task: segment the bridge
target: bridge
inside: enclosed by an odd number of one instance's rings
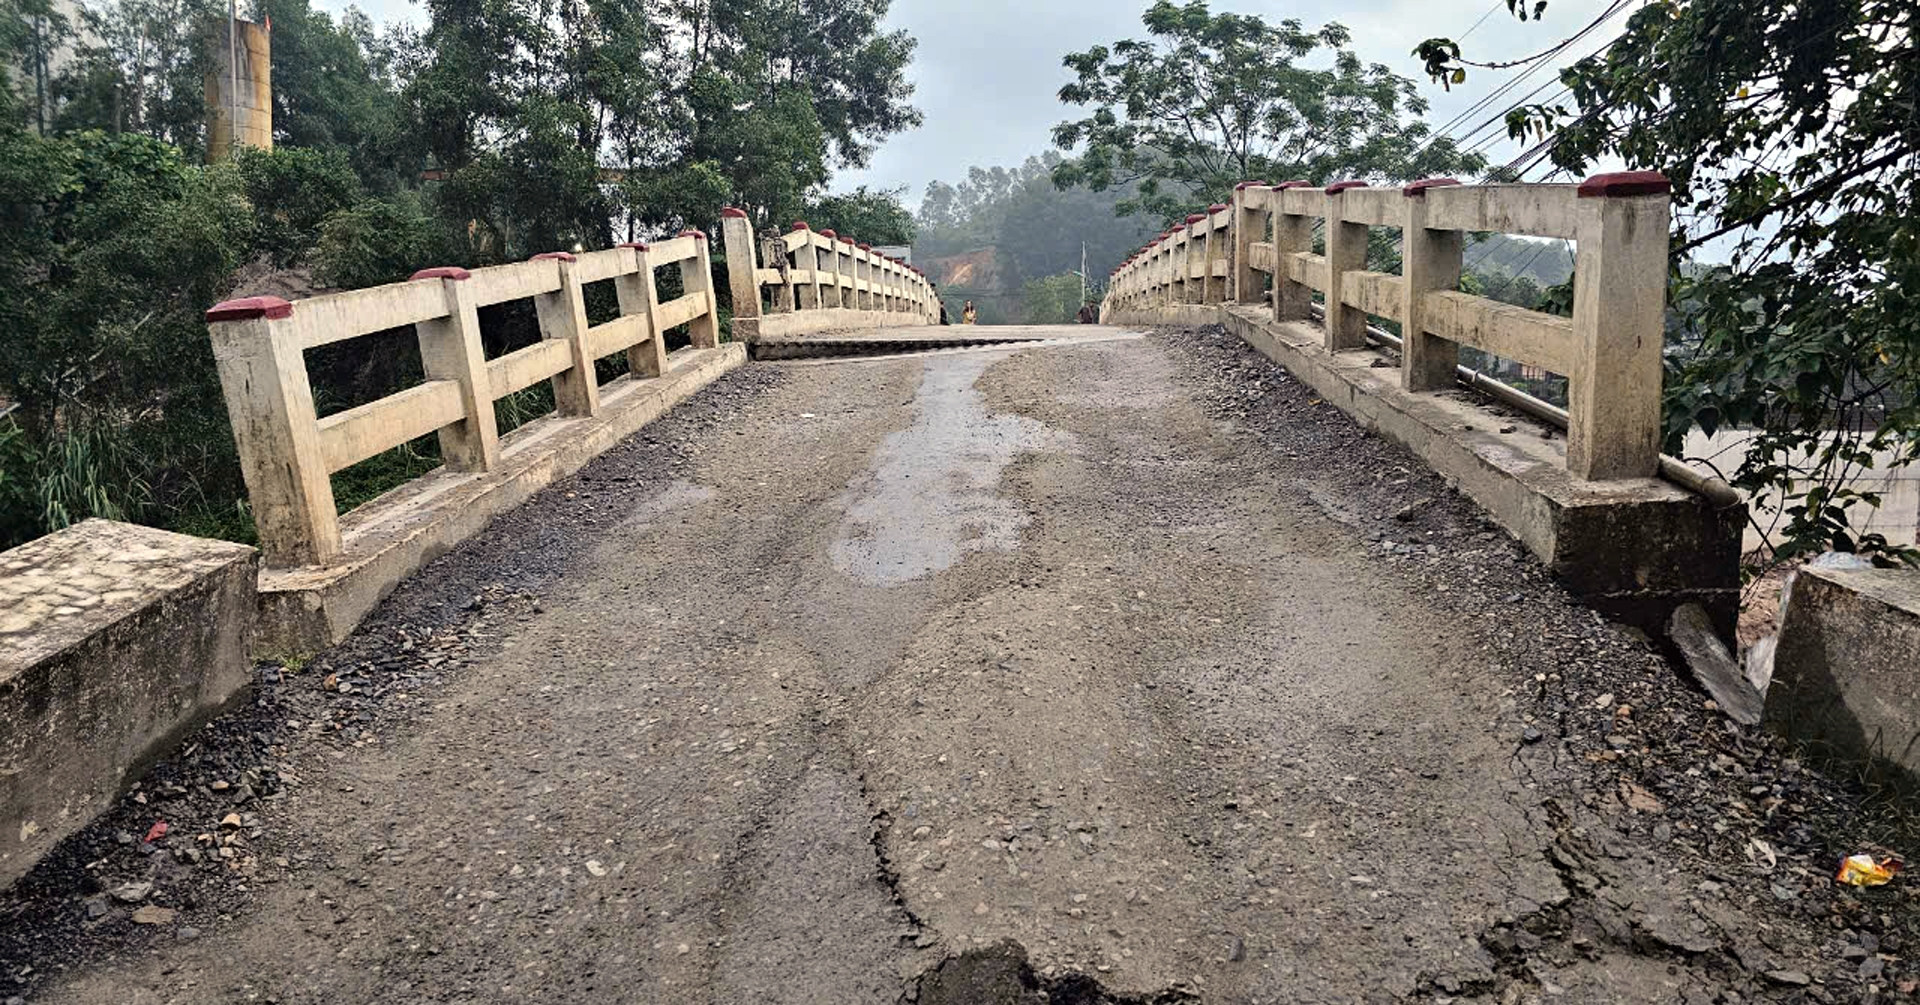
[[[727,282],[715,281],[706,233],[489,269],[427,268],[406,283],[291,303],[264,298],[218,305],[208,315],[261,536],[255,550],[95,521],[10,553],[5,604],[6,897],[0,993],[49,1002],[858,1002],[977,1003],[1759,1001],[1881,995],[1901,974],[1885,897],[1832,884],[1828,856],[1862,827],[1843,791],[1752,725],[1751,694],[1668,647],[1725,646],[1737,599],[1738,497],[1656,449],[1667,190],[1653,177],[1606,177],[1579,186],[1249,185],[1156,240],[1115,273],[1099,325],[1006,329],[940,326],[937,290],[911,267],[804,223],[761,234],[741,212],[720,214]],[[1457,293],[1463,234],[1482,230],[1569,237],[1579,243],[1579,294],[1571,319],[1511,309]],[[419,334],[424,383],[334,415],[315,414],[304,351],[408,325]],[[446,466],[340,516],[329,477],[359,459],[435,434]],[[1462,344],[1569,374],[1568,409],[1460,378]],[[534,302],[543,340],[492,360],[480,349],[478,308],[518,298]],[[546,380],[555,412],[502,434],[493,401]],[[1403,228],[1400,274],[1366,272],[1361,251],[1373,226]],[[594,322],[583,291],[611,283],[619,315]]]

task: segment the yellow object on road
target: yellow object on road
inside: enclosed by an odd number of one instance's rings
[[[1856,854],[1844,860],[1836,877],[1838,882],[1859,887],[1881,886],[1890,883],[1903,864],[1897,859],[1888,858],[1877,861],[1870,854]]]

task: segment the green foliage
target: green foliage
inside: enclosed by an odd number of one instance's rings
[[[1022,302],[1028,324],[1062,324],[1072,322],[1083,303],[1081,276],[1069,273],[1027,281],[1022,288]]]
[[[0,72],[0,126],[23,125],[44,133],[48,125],[47,118],[55,84],[55,58],[72,37],[72,22],[52,0],[0,0],[0,62],[9,72]]]
[[[1158,0],[1142,16],[1149,40],[1125,40],[1066,56],[1065,64],[1077,78],[1058,92],[1063,103],[1092,107],[1088,117],[1058,123],[1052,137],[1062,151],[1084,146],[1082,156],[1055,167],[1054,178],[1063,187],[1084,184],[1098,191],[1133,181],[1139,192],[1119,203],[1118,212],[1172,219],[1194,206],[1224,200],[1238,181],[1304,179],[1322,183],[1339,178],[1400,179],[1479,170],[1483,159],[1460,151],[1449,138],[1435,138],[1420,117],[1428,108],[1411,81],[1378,64],[1366,65],[1347,47],[1349,31],[1336,23],[1311,31],[1293,18],[1272,25],[1257,15],[1213,14],[1205,0]],[[1331,67],[1313,65],[1323,50],[1331,57]]]
[[[1577,175],[1605,162],[1662,171],[1674,185],[1673,282],[1666,420],[1667,449],[1680,450],[1688,431],[1742,428],[1757,432],[1731,480],[1784,519],[1782,556],[1827,549],[1915,558],[1851,527],[1844,506],[1878,501],[1851,486],[1883,456],[1903,465],[1920,457],[1920,173],[1920,132],[1914,116],[1915,10],[1910,4],[1800,4],[1789,0],[1653,0],[1633,12],[1621,37],[1602,54],[1562,71],[1579,114],[1535,104],[1509,116],[1512,134],[1549,134],[1556,168]],[[1689,260],[1699,250],[1727,256],[1724,266],[1698,269]]]
[[[911,245],[915,239],[916,227],[913,215],[901,202],[906,190],[872,190],[863,185],[849,193],[824,196],[811,201],[801,215],[817,230],[832,229],[842,236],[877,246]]]
[[[454,220],[473,223],[506,258],[575,243],[592,249],[622,237],[710,224],[724,201],[744,207],[762,227],[792,219],[828,180],[833,166],[863,164],[875,141],[919,122],[903,72],[914,42],[903,34],[879,31],[887,0],[826,3],[813,0],[719,0],[634,7],[603,0],[428,0],[431,23],[419,45],[421,63],[402,94],[405,114],[434,165],[449,173],[449,196],[438,204]],[[531,197],[526,186],[538,179],[546,193]]]
[[[351,8],[338,24],[304,0],[255,0],[253,18],[270,20],[272,27],[273,85],[273,120],[278,148],[307,148],[340,158],[379,192],[393,189],[418,170],[420,158],[400,129],[398,97],[390,76],[395,38],[381,38],[363,13]]]
[[[831,164],[842,167],[865,167],[879,140],[922,124],[922,114],[908,103],[914,90],[905,73],[918,43],[908,32],[881,30],[893,0],[681,0],[681,16],[692,21],[694,43],[689,54],[695,66],[711,63],[731,78],[757,83],[764,101],[800,88],[807,94],[826,141]],[[696,121],[697,130],[716,120]]]
[[[318,242],[322,226],[329,216],[351,207],[361,196],[360,185],[344,152],[336,149],[326,151],[296,147],[281,147],[271,151],[241,146],[234,151],[234,165],[245,193],[255,212],[257,244],[273,265],[284,268],[305,258]]]
[[[94,514],[139,518],[152,507],[174,512],[199,505],[210,494],[238,492],[238,473],[201,312],[217,299],[252,231],[248,209],[234,171],[201,169],[184,162],[176,149],[141,135],[86,133],[63,139],[43,139],[21,131],[0,131],[0,331],[0,394],[16,405],[6,481],[11,486],[0,537],[11,544]]]
[[[370,200],[329,216],[323,226],[315,256],[317,276],[326,284],[343,288],[358,288],[401,280],[428,264],[465,264],[465,254],[445,232],[441,221],[427,210],[418,193],[403,193],[383,199]]]

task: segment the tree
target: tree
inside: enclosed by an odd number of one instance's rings
[[[1052,137],[1062,151],[1085,146],[1080,158],[1056,166],[1053,177],[1062,187],[1084,184],[1097,191],[1134,181],[1139,194],[1120,203],[1119,211],[1170,219],[1211,201],[1222,201],[1238,181],[1297,179],[1325,182],[1341,178],[1394,180],[1478,170],[1483,160],[1461,151],[1418,119],[1428,108],[1413,82],[1379,64],[1365,65],[1347,47],[1349,31],[1335,23],[1310,32],[1295,18],[1272,25],[1256,15],[1212,14],[1206,0],[1159,0],[1142,16],[1149,40],[1124,40],[1066,56],[1065,64],[1077,77],[1058,92],[1063,103],[1092,107],[1088,117],[1058,123]],[[1329,50],[1331,66],[1314,65],[1321,50]]]
[[[1678,453],[1689,429],[1749,428],[1757,433],[1731,481],[1785,520],[1780,558],[1819,549],[1905,555],[1877,536],[1857,534],[1843,510],[1848,503],[1879,501],[1851,485],[1882,456],[1904,465],[1920,457],[1920,215],[1920,120],[1912,112],[1920,55],[1916,47],[1916,7],[1899,3],[1800,3],[1793,0],[1651,0],[1630,17],[1621,36],[1602,53],[1562,71],[1576,110],[1536,104],[1517,108],[1507,118],[1511,135],[1541,139],[1555,169],[1576,176],[1607,160],[1664,173],[1673,183],[1672,312],[1666,403],[1667,450]],[[1452,82],[1475,66],[1450,39],[1433,39],[1417,50],[1432,72]],[[1725,264],[1701,268],[1691,258],[1710,252],[1727,256]]]
[[[0,124],[24,123],[43,135],[49,127],[48,113],[53,97],[53,56],[71,38],[71,21],[49,0],[0,0],[0,63],[6,68],[0,71]]]
[[[872,190],[863,185],[848,193],[824,196],[814,200],[807,206],[803,217],[816,229],[832,229],[840,234],[864,243],[892,246],[913,244],[916,232],[914,217],[900,201],[906,190]]]
[[[404,156],[409,145],[400,129],[397,94],[377,47],[384,44],[363,13],[351,8],[338,25],[324,12],[313,9],[307,0],[255,0],[254,17],[272,24],[273,90],[273,122],[276,145],[329,150],[344,154],[358,175],[388,191],[417,176],[420,158]]]
[[[1022,286],[1022,301],[1027,323],[1037,325],[1070,323],[1082,305],[1083,282],[1080,276],[1070,273],[1029,280]]]
[[[61,105],[52,131],[73,132],[98,128],[142,133],[191,151],[202,148],[206,118],[204,79],[213,61],[206,33],[217,17],[224,17],[211,0],[92,0],[81,8],[82,43],[75,47],[74,60],[56,79],[53,99]]]
[[[0,476],[0,544],[8,546],[92,515],[141,520],[151,508],[174,515],[209,498],[237,498],[238,471],[202,313],[221,294],[250,239],[250,215],[231,168],[206,169],[187,162],[177,149],[145,136],[91,132],[48,140],[20,130],[0,130],[0,327],[0,393],[17,407],[4,429],[6,474]]]
[[[879,31],[888,0],[685,0],[641,6],[614,0],[429,0],[430,24],[413,53],[421,62],[406,87],[404,105],[431,162],[448,175],[438,204],[454,221],[471,224],[488,254],[515,255],[573,242],[599,248],[614,238],[711,224],[723,202],[745,208],[760,226],[785,225],[826,185],[835,166],[863,164],[877,140],[920,121],[903,74],[914,45],[910,36]]]
[[[833,165],[863,168],[880,140],[921,124],[922,114],[909,103],[914,89],[905,74],[918,43],[906,30],[881,31],[891,0],[691,0],[690,6],[709,10],[708,29],[702,37],[695,17],[693,57],[697,65],[710,58],[718,68],[739,79],[760,81],[768,97],[793,87],[805,89],[829,146]]]

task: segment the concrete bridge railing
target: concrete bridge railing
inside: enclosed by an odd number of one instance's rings
[[[733,324],[736,337],[750,340],[762,336],[796,335],[835,329],[938,324],[941,305],[933,285],[919,269],[829,230],[815,232],[804,222],[797,222],[788,234],[759,241],[745,212],[731,207],[723,210],[723,234],[733,305]]]
[[[1365,346],[1368,314],[1402,324],[1402,386],[1411,393],[1444,390],[1454,386],[1459,345],[1467,345],[1569,378],[1566,469],[1578,479],[1597,481],[1651,477],[1658,469],[1670,185],[1658,173],[1638,172],[1597,176],[1579,184],[1462,185],[1452,179],[1428,179],[1388,190],[1352,180],[1318,188],[1303,182],[1241,184],[1232,201],[1193,215],[1130,258],[1113,276],[1107,311],[1146,310],[1180,304],[1270,304],[1273,321],[1308,321],[1315,293],[1324,299],[1323,347],[1332,353]],[[1574,312],[1571,319],[1527,310],[1458,291],[1466,233],[1472,230],[1571,239],[1576,247]],[[1397,227],[1403,236],[1402,272],[1397,276],[1365,269],[1368,229]],[[1324,235],[1323,252],[1313,252],[1316,223]]]
[[[502,458],[494,401],[544,381],[552,381],[559,416],[588,417],[600,412],[602,392],[593,369],[598,358],[624,352],[634,380],[658,377],[668,370],[664,332],[688,323],[694,348],[714,348],[719,336],[706,235],[690,230],[670,240],[583,254],[548,253],[523,263],[479,269],[435,268],[419,271],[407,282],[317,297],[294,304],[267,296],[221,303],[206,314],[265,562],[272,567],[334,564],[344,551],[330,478],[334,472],[429,433],[436,433],[449,471],[483,473],[500,469]],[[425,379],[421,384],[333,415],[318,417],[303,353],[310,349],[409,325],[416,329]],[[478,308],[518,299],[534,300],[542,341],[489,361],[483,354]],[[614,321],[589,326],[582,289],[587,283],[612,279],[621,314]],[[684,295],[659,303],[654,269],[677,264]]]

